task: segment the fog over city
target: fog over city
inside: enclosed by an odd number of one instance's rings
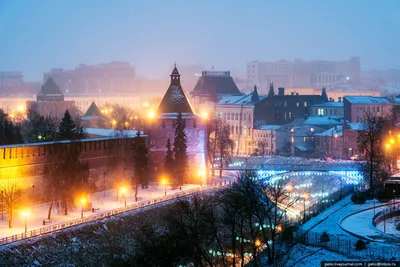
[[[326,60],[347,59],[353,56],[361,57],[361,70],[400,68],[400,53],[397,52],[400,45],[400,38],[397,33],[400,26],[400,2],[395,0],[377,1],[347,0],[327,1],[207,1],[165,1],[161,0],[141,1],[121,0],[117,2],[89,0],[55,1],[48,0],[34,1],[20,0],[22,1],[2,0],[0,4],[0,70],[5,71],[9,70],[22,71],[27,81],[38,81],[42,79],[42,73],[53,68],[71,69],[82,63],[90,65],[120,60],[130,62],[137,70],[138,75],[150,78],[168,78],[168,72],[174,61],[181,65],[199,64],[208,70],[213,66],[220,70],[231,70],[237,74],[246,73],[246,62],[254,60],[269,61],[302,59],[307,60]]]
[[[136,266],[150,267],[219,266],[245,267],[384,266],[400,266],[400,0],[20,0],[0,0],[0,266]]]

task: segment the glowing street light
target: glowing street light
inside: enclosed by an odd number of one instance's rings
[[[293,187],[290,183],[289,186],[288,184],[286,188],[288,192],[291,192],[293,189]]]
[[[391,145],[392,144],[386,144],[385,147],[386,145],[386,149],[390,149]]]
[[[27,219],[30,215],[31,214],[27,211],[24,211],[21,213],[24,218],[25,222],[25,236],[27,232]]]
[[[126,195],[127,189],[124,187],[122,187],[121,190],[121,195],[124,199],[124,204],[125,202],[124,206],[126,207]]]
[[[258,238],[255,242],[255,245],[257,248],[261,246],[261,242]]]
[[[203,178],[205,175],[205,171],[203,169],[199,169],[197,172],[197,176],[198,176],[200,180],[201,186],[202,188],[202,184]]]
[[[81,219],[83,219],[83,207],[86,202],[86,199],[85,198],[81,198],[80,200],[81,208]]]
[[[395,141],[392,137],[392,139],[390,139],[390,143],[393,144],[395,143]]]
[[[208,119],[208,113],[206,111],[202,111],[204,112],[201,112],[201,117],[204,119]]]
[[[281,232],[282,231],[282,227],[283,226],[279,225],[277,227],[277,232]]]
[[[164,185],[165,189],[165,197],[166,195],[166,187],[168,182],[166,178],[165,177],[161,179],[163,180],[160,182]]]
[[[116,120],[112,120],[112,124],[114,127],[117,123],[117,121]]]
[[[151,109],[148,113],[148,117],[149,119],[153,119],[155,116],[155,112],[152,110]]]

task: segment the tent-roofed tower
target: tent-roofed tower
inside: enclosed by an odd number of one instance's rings
[[[166,117],[177,116],[178,113],[182,113],[182,115],[189,115],[193,116],[194,114],[193,110],[182,88],[180,81],[180,74],[175,64],[173,71],[170,76],[170,85],[167,90],[159,106],[157,111],[157,115],[161,117]]]
[[[150,175],[157,177],[164,175],[162,167],[164,164],[164,160],[166,152],[166,145],[169,138],[172,145],[175,139],[176,121],[180,112],[185,123],[185,131],[187,139],[188,173],[187,181],[190,183],[200,183],[200,177],[195,175],[199,170],[205,170],[207,165],[206,141],[207,135],[206,131],[207,121],[194,113],[194,111],[188,99],[185,94],[180,82],[180,73],[175,65],[170,77],[170,84],[158,108],[154,117],[148,119],[148,127],[147,131],[149,136],[149,148],[151,152],[151,166],[157,166],[153,171],[156,173]],[[204,184],[206,181],[206,176],[202,177]]]
[[[41,87],[41,89],[37,95],[37,101],[64,101],[64,96],[59,87],[55,82],[51,75]]]
[[[86,128],[102,128],[105,126],[106,122],[106,118],[104,117],[99,109],[95,103],[96,102],[92,102],[92,103],[82,118],[83,123]]]

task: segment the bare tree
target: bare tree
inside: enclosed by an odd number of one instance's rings
[[[3,204],[5,207],[8,217],[9,224],[9,228],[12,228],[13,216],[13,211],[19,203],[19,202],[21,198],[21,189],[18,180],[13,178],[2,178],[1,181],[1,189],[3,193],[3,199],[4,203]]]
[[[381,152],[385,149],[383,141],[385,133],[385,127],[387,131],[388,125],[388,121],[381,117],[375,115],[371,113],[367,112],[363,119],[364,124],[362,129],[358,132],[357,143],[358,141],[359,150],[363,152],[365,156],[366,160],[364,167],[368,177],[370,190],[373,192],[378,181],[379,183],[383,176],[387,176],[388,175],[383,153]]]

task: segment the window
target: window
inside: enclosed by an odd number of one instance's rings
[[[324,114],[324,109],[318,109],[318,115],[323,116]]]
[[[296,106],[299,107],[299,102],[298,103],[297,101]]]
[[[334,111],[334,114],[336,117],[337,113],[337,109],[332,110]]]
[[[377,112],[380,112],[380,107],[377,107]]]
[[[292,115],[290,111],[289,113],[289,119],[293,118],[292,117]]]
[[[306,102],[304,102],[304,107],[307,107],[308,103]]]
[[[287,114],[288,113],[284,112],[284,119],[287,120]]]
[[[287,104],[287,101],[284,101],[284,105],[286,108]]]

